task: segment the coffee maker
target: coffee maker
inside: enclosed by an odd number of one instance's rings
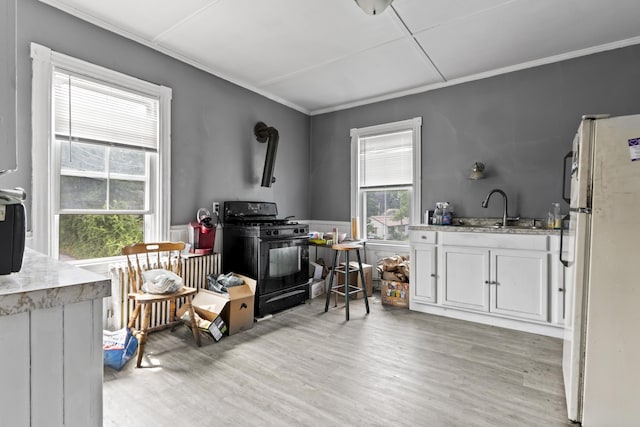
[[[189,227],[189,234],[190,252],[197,254],[212,254],[215,241],[216,225],[212,223],[211,213],[206,208],[200,208],[197,212],[195,221],[190,222]]]
[[[0,189],[0,275],[5,275],[15,272],[19,272],[22,266],[23,257],[25,245],[26,223],[25,218],[25,209],[22,202],[26,197],[26,193],[20,187],[13,190]]]

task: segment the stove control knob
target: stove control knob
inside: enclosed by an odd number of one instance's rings
[[[268,230],[265,232],[267,236],[271,235],[273,233],[269,230]]]
[[[297,233],[296,234],[300,231],[297,229],[292,230],[295,232],[293,233]]]
[[[274,235],[278,235],[279,233],[279,231],[278,230],[274,230],[273,233]]]

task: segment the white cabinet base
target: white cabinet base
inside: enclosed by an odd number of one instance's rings
[[[561,325],[555,325],[544,322],[532,322],[504,317],[494,314],[489,315],[457,308],[451,308],[433,304],[412,303],[410,309],[415,311],[468,321],[526,332],[558,338],[562,338],[564,329]]]

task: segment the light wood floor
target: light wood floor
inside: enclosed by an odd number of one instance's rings
[[[352,302],[350,322],[344,322],[344,309],[339,306],[324,313],[324,298],[320,297],[257,323],[253,329],[223,338],[219,343],[204,339],[202,347],[197,349],[186,327],[150,334],[143,368],[137,369],[133,360],[120,372],[104,368],[104,422],[105,426],[402,426],[567,426],[561,368],[562,340],[451,319],[381,305],[378,293],[370,300],[372,313],[365,317],[363,300]]]

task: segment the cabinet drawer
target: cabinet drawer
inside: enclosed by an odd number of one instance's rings
[[[536,250],[545,251],[549,249],[549,237],[545,235],[502,234],[494,233],[470,233],[452,232],[450,233],[441,233],[441,244],[446,245],[494,248]]]
[[[416,243],[435,244],[437,239],[436,240],[437,233],[434,231],[430,231],[410,230],[410,243]]]

